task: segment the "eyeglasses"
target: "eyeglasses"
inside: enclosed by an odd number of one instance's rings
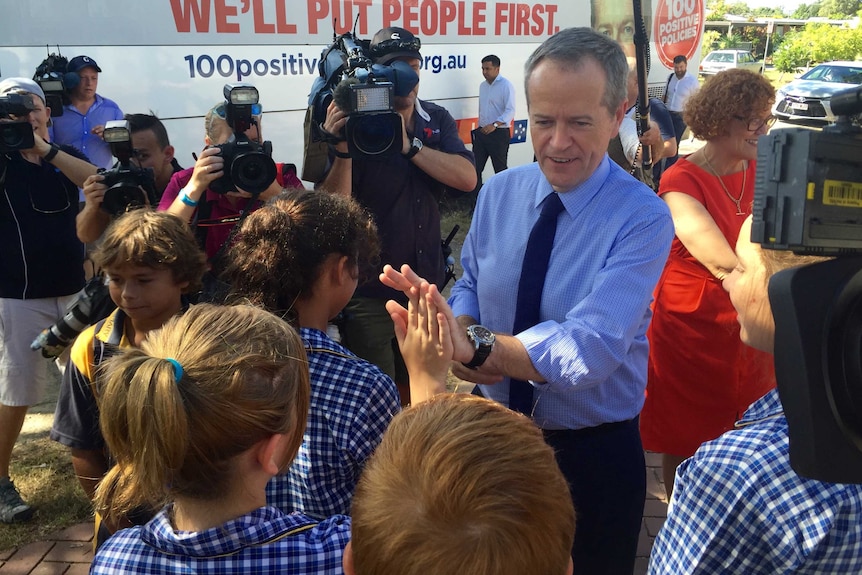
[[[421,48],[421,43],[420,39],[415,37],[411,40],[389,39],[381,41],[374,45],[370,50],[372,57],[378,57],[393,52],[413,51],[418,52]]]
[[[212,112],[217,115],[222,119],[226,119],[226,107],[225,103],[221,103],[212,108]],[[252,104],[252,116],[260,117],[262,113],[262,106],[259,102],[255,104]]]
[[[28,193],[32,209],[37,212],[43,214],[56,214],[64,212],[70,208],[71,204],[68,194],[63,187],[63,199],[65,202],[65,206],[58,209],[46,209],[43,207],[37,207],[31,190]],[[40,201],[45,200],[44,196],[40,194]],[[49,203],[55,203],[50,201],[52,199],[48,197]]]
[[[774,115],[771,115],[766,118],[751,118],[747,119],[741,116],[732,116],[736,119],[743,122],[747,122],[746,127],[748,131],[755,132],[765,125],[767,130],[768,130],[776,123],[777,119]]]

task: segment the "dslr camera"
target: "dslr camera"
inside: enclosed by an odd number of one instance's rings
[[[102,209],[114,216],[121,214],[131,209],[148,205],[153,206],[157,205],[153,168],[141,168],[130,161],[135,152],[131,144],[131,134],[128,121],[124,120],[106,122],[103,137],[105,141],[109,143],[113,155],[119,159],[112,169],[98,171],[104,178],[103,182],[108,188],[103,198]]]
[[[86,327],[108,316],[116,307],[110,295],[105,276],[98,274],[89,280],[68,307],[65,314],[52,325],[42,331],[30,345],[33,351],[41,350],[42,356],[46,358],[58,357]]]
[[[225,99],[223,117],[234,132],[227,142],[219,145],[211,146],[219,149],[224,161],[224,175],[210,184],[209,188],[216,193],[223,194],[239,189],[257,195],[267,189],[276,178],[276,167],[272,157],[272,143],[265,140],[262,145],[249,139],[245,134],[248,129],[257,124],[255,117],[261,114],[258,89],[247,83],[225,84],[223,91]]]
[[[32,103],[31,96],[19,94],[7,94],[0,97],[0,147],[0,153],[22,150],[32,148],[35,144],[33,133],[33,128],[27,117],[34,108]]]
[[[839,92],[831,98],[831,107],[838,117],[835,123],[817,131],[804,128],[775,129],[758,140],[757,165],[751,241],[762,245],[763,249],[786,250],[802,255],[834,256],[834,259],[778,272],[770,279],[769,290],[776,330],[774,350],[777,386],[788,423],[791,467],[804,477],[835,483],[862,483],[862,131],[857,124],[862,107],[862,87]]]
[[[333,100],[348,116],[344,131],[350,155],[371,157],[400,152],[403,146],[401,118],[393,106],[393,97],[407,95],[418,82],[418,75],[406,62],[394,61],[387,65],[373,64],[370,55],[370,40],[359,40],[350,32],[334,38],[333,43],[323,50],[318,66],[319,77],[315,79],[309,99],[313,123],[310,137],[313,142],[335,143],[340,140],[323,131],[321,127],[326,117],[326,109]],[[415,39],[415,49],[419,50],[419,40]]]

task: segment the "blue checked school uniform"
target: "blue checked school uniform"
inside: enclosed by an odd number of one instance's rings
[[[788,426],[777,391],[773,390],[752,405],[734,430],[704,444],[678,468],[667,519],[653,544],[649,574],[714,574],[718,573],[773,574],[862,573],[862,485],[830,483],[802,478],[791,469],[789,459]]]
[[[376,366],[360,358],[317,329],[301,328],[300,333],[308,356],[311,384],[310,406],[307,425],[299,452],[287,472],[270,480],[267,489],[267,503],[288,512],[297,511],[319,518],[348,513],[354,490],[365,463],[380,442],[392,417],[400,411],[400,399],[394,382]]]
[[[119,531],[102,546],[93,559],[90,574],[206,573],[212,575],[279,574],[304,575],[343,575],[342,554],[349,537],[350,519],[344,516],[335,516],[318,523],[300,514],[288,515],[272,507],[263,507],[217,527],[199,532],[176,531],[170,523],[171,509],[169,505],[145,525]]]

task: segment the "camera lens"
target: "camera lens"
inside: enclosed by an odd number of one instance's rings
[[[143,192],[135,183],[129,182],[120,182],[106,191],[103,200],[103,208],[111,214],[116,215],[122,214],[130,209],[146,205],[146,198]]]
[[[230,176],[237,188],[255,194],[259,194],[268,188],[276,178],[276,167],[271,157],[262,152],[249,152],[236,157],[231,165]]]
[[[357,152],[368,156],[381,155],[400,150],[401,130],[401,123],[400,116],[396,113],[375,113],[352,116],[348,119],[347,128],[347,138]]]
[[[33,130],[31,125],[27,122],[11,122],[9,123],[0,123],[0,133],[2,133],[2,145],[0,145],[0,150],[8,150],[12,151],[32,148],[35,143],[33,137]]]

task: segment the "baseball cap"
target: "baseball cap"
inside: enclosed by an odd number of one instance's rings
[[[43,91],[39,85],[34,81],[30,79],[22,77],[13,77],[0,81],[0,95],[3,95],[11,93],[26,92],[38,95],[45,104],[46,99]]]
[[[93,67],[97,72],[101,73],[102,71],[96,62],[96,61],[89,57],[84,55],[74,57],[70,60],[67,66],[67,72],[77,72],[86,67]]]
[[[371,57],[374,63],[386,65],[400,57],[405,57],[421,59],[421,55],[419,51],[421,47],[421,41],[410,32],[400,27],[388,27],[377,32],[372,39],[370,46]]]

